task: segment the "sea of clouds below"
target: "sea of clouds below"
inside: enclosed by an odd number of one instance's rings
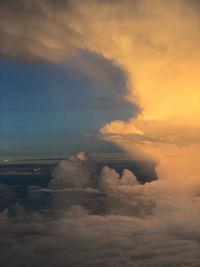
[[[0,215],[0,264],[4,267],[17,266],[21,267],[30,266],[102,266],[115,267],[119,266],[158,267],[177,267],[181,266],[200,267],[200,202],[197,194],[177,195],[165,181],[156,181],[142,185],[138,183],[137,179],[133,173],[125,169],[120,177],[116,171],[105,166],[97,176],[95,172],[95,162],[85,153],[81,152],[61,162],[54,170],[53,174],[54,178],[49,184],[48,189],[29,187],[29,195],[39,195],[49,192],[52,196],[52,208],[53,212],[46,215],[36,211],[27,213],[25,209],[18,204],[14,204],[15,217],[10,218],[8,209],[4,209]],[[8,203],[12,197],[12,190],[7,185],[0,185],[0,202]]]

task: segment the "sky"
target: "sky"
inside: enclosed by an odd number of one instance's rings
[[[1,151],[1,159],[52,158],[61,157],[79,150],[86,150],[92,153],[100,154],[105,153],[120,153],[121,149],[114,144],[98,139],[99,130],[103,125],[111,120],[118,119],[127,119],[140,111],[138,105],[133,105],[125,99],[126,81],[126,76],[119,66],[108,60],[101,55],[84,50],[78,55],[66,61],[58,62],[46,62],[38,63],[18,61],[13,59],[0,59],[0,75],[1,95],[0,104],[1,114],[0,127]]]
[[[0,43],[1,67],[1,88],[3,97],[1,97],[1,124],[2,156],[7,150],[9,154],[21,155],[30,150],[36,154],[53,153],[58,154],[64,149],[70,151],[82,150],[84,146],[93,151],[101,149],[105,152],[126,151],[134,158],[154,158],[158,163],[158,172],[162,175],[170,169],[174,172],[178,166],[180,174],[194,172],[195,177],[199,172],[200,108],[199,104],[200,90],[199,70],[200,60],[199,43],[200,39],[199,2],[195,0],[157,1],[148,0],[140,1],[91,1],[62,1],[24,1],[1,1],[1,18],[0,29],[2,38]],[[183,163],[187,169],[182,170]]]

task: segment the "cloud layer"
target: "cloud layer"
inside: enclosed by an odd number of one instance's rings
[[[91,163],[95,166],[93,161],[86,153],[82,152],[62,162],[55,168],[54,188],[50,182],[49,189],[30,188],[30,195],[52,193],[54,212],[42,215],[41,211],[29,213],[18,204],[13,207],[16,213],[14,218],[8,218],[5,210],[1,214],[0,226],[1,240],[0,260],[3,266],[29,266],[33,267],[44,266],[77,266],[81,267],[102,266],[163,267],[174,266],[181,267],[185,266],[192,267],[198,267],[200,263],[199,253],[200,245],[200,229],[199,224],[200,204],[199,194],[194,191],[187,195],[178,193],[163,180],[151,182],[144,185],[139,184],[134,174],[128,170],[124,170],[121,176],[113,169],[104,166],[100,172],[95,174],[91,168]],[[95,213],[90,203],[99,203],[100,199],[104,202],[105,208],[103,212],[99,206]],[[92,187],[82,186],[85,180],[92,182]],[[73,177],[71,170],[76,166],[76,170]],[[85,179],[83,179],[83,168],[86,173]],[[70,183],[63,182],[69,178]],[[76,184],[79,178],[81,183]],[[60,173],[62,178],[60,183]]]

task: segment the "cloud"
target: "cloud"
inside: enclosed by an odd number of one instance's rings
[[[81,205],[93,213],[112,214],[120,214],[138,216],[143,216],[152,212],[152,210],[155,206],[155,202],[153,200],[152,195],[148,196],[146,192],[147,188],[139,183],[136,176],[128,169],[124,169],[121,175],[114,170],[105,165],[100,172],[100,173],[94,171],[97,167],[91,158],[84,152],[80,152],[66,160],[64,160],[54,169],[53,174],[55,178],[49,183],[48,187],[52,195],[52,204],[55,211],[58,209],[64,209],[69,208],[72,204]]]
[[[81,152],[63,161],[57,166],[53,172],[55,177],[49,184],[49,188],[52,195],[52,203],[54,210],[59,209],[64,209],[69,208],[72,204],[81,205],[93,213],[125,215],[134,216],[146,216],[152,213],[159,203],[175,202],[177,195],[179,200],[187,201],[194,197],[196,198],[200,193],[198,185],[198,181],[195,176],[193,177],[192,171],[185,181],[183,181],[183,176],[179,177],[180,173],[179,171],[176,175],[176,168],[179,164],[178,160],[174,159],[174,168],[169,170],[166,177],[161,173],[162,179],[157,181],[144,184],[140,184],[136,176],[129,169],[124,169],[121,175],[111,168],[107,166],[103,166],[100,172],[95,171],[98,169],[93,160],[84,152]],[[183,175],[186,175],[187,170],[183,170]],[[161,165],[161,169],[167,167]],[[171,172],[173,176],[170,178]],[[172,177],[176,177],[175,181]]]
[[[103,170],[98,181],[99,189],[107,194],[107,199],[105,199],[107,216],[89,215],[80,208],[81,219],[77,220],[77,212],[68,211],[67,218],[63,215],[57,220],[46,220],[37,218],[36,222],[18,224],[8,223],[13,226],[8,229],[8,224],[3,224],[2,233],[11,233],[10,237],[2,236],[1,243],[3,248],[1,258],[5,266],[10,264],[14,265],[14,256],[18,256],[20,264],[36,266],[41,265],[56,266],[155,266],[181,266],[196,267],[200,265],[199,252],[199,140],[200,113],[199,98],[199,89],[200,83],[199,74],[200,64],[199,41],[199,10],[195,1],[149,1],[87,1],[59,1],[58,5],[50,1],[32,1],[2,2],[0,14],[1,20],[0,26],[1,38],[0,50],[2,57],[28,61],[61,61],[69,58],[84,49],[99,53],[109,60],[116,61],[127,75],[127,90],[126,97],[130,102],[138,104],[142,111],[140,115],[129,122],[111,123],[103,128],[104,137],[115,142],[124,148],[131,154],[139,153],[154,157],[159,164],[156,170],[162,179],[146,185],[121,184],[121,177],[114,171],[107,168]],[[55,172],[55,179],[52,183],[53,188],[74,187],[87,187],[91,177],[82,160],[78,159],[78,163],[71,160],[63,161]],[[18,242],[24,234],[29,237],[22,243]],[[133,139],[127,137],[134,135]],[[70,179],[66,179],[66,173]]]
[[[0,243],[0,258],[3,266],[29,266],[33,267],[44,266],[73,266],[78,267],[101,266],[115,266],[152,267],[181,266],[195,267],[199,266],[200,229],[199,225],[200,215],[199,195],[194,192],[186,195],[185,191],[180,194],[176,187],[176,180],[173,184],[164,179],[140,185],[133,173],[125,169],[121,175],[111,168],[104,166],[99,174],[94,174],[93,169],[89,167],[86,173],[87,181],[90,168],[90,179],[94,181],[93,188],[81,188],[79,183],[66,183],[62,181],[59,185],[51,189],[45,189],[30,188],[31,198],[35,194],[46,192],[52,193],[53,200],[56,201],[55,195],[60,196],[60,205],[54,206],[54,213],[42,214],[37,212],[27,213],[17,203],[12,209],[17,213],[17,217],[11,219],[6,217],[6,211],[1,214],[0,227],[1,238]],[[71,163],[76,164],[76,174],[78,167],[81,171],[81,182],[84,168],[94,161],[85,153],[81,152],[67,159],[67,167],[71,170]],[[96,213],[88,203],[98,204],[100,193],[106,208],[103,213],[96,205]],[[68,169],[65,167],[65,176],[62,168],[62,174],[67,181]],[[67,202],[62,207],[61,202]],[[71,197],[66,195],[71,192]]]
[[[113,121],[102,127],[101,132],[104,136],[109,135],[114,138],[121,135],[125,139],[129,139],[136,142],[151,142],[158,143],[173,144],[179,146],[187,146],[191,144],[199,144],[200,142],[199,133],[200,135],[200,128],[197,126],[190,127],[182,125],[178,125],[179,122],[174,123],[169,120],[167,121],[149,120],[146,121],[134,119],[128,121],[124,121],[116,120],[118,121]]]
[[[117,214],[133,216],[144,216],[151,213],[156,204],[151,195],[150,197],[145,193],[146,189],[145,185],[140,185],[135,175],[128,169],[124,169],[121,177],[115,170],[108,167],[104,166],[98,178],[98,186],[99,190],[104,192],[106,195],[105,203],[106,209],[106,214]]]
[[[191,126],[183,125],[179,125],[179,122],[161,121],[148,121],[135,119],[126,122],[120,121],[114,121],[108,124],[101,129],[102,137],[107,140],[111,140],[127,150],[133,158],[153,159],[157,164],[156,170],[158,177],[168,179],[169,184],[176,179],[178,184],[186,190],[189,181],[193,183],[193,187],[199,185],[199,165],[198,161],[200,148],[200,129],[197,125]],[[118,131],[121,127],[127,131]],[[137,129],[133,132],[133,125]]]
[[[193,267],[199,265],[199,242],[198,237],[199,229],[197,225],[197,221],[184,217],[184,219],[175,217],[170,220],[162,217],[149,217],[145,219],[123,216],[111,216],[88,215],[88,212],[81,208],[76,206],[68,210],[65,215],[55,220],[51,220],[35,216],[25,221],[18,219],[17,223],[13,221],[1,222],[1,242],[2,248],[0,253],[3,266],[15,266],[28,265],[32,267],[44,265],[43,266],[102,266],[144,266],[148,267],[155,266],[161,267],[170,266],[184,266]]]
[[[138,184],[138,182],[136,176],[130,171],[126,169],[124,169],[121,178],[120,176],[115,170],[110,168],[106,166],[104,166],[102,170],[98,180],[99,188],[104,191],[107,192],[109,192],[116,188],[126,186],[134,186]]]
[[[163,144],[169,144],[167,151],[171,149],[171,145],[186,146],[191,146],[188,151],[199,142],[200,136],[199,109],[199,88],[200,84],[199,75],[200,63],[199,43],[200,39],[199,32],[199,9],[196,1],[177,0],[172,2],[159,0],[155,2],[150,0],[134,1],[126,0],[123,4],[119,1],[70,1],[62,1],[56,2],[44,0],[40,1],[18,1],[14,3],[10,1],[1,1],[1,17],[0,30],[2,34],[0,49],[2,57],[13,58],[18,60],[33,61],[62,61],[70,58],[84,50],[91,51],[102,56],[120,66],[127,78],[126,83],[127,92],[124,98],[140,107],[140,114],[126,122],[112,122],[102,128],[103,136],[109,140],[115,142],[132,154],[137,153],[156,157],[157,162],[161,162],[160,169],[165,161]],[[123,136],[135,133],[143,133],[143,135],[134,136],[134,140],[129,141]],[[151,153],[159,142],[160,152]],[[109,133],[115,132],[115,138],[111,135],[107,135],[109,127]],[[86,68],[86,72],[92,72],[91,68]],[[177,158],[180,153],[177,147]],[[167,169],[171,168],[169,161]],[[161,172],[168,172],[164,168]],[[197,154],[198,148],[193,154]]]
[[[0,53],[2,57],[26,61],[62,61],[71,57],[85,49],[101,54],[109,60],[116,62],[127,75],[127,100],[140,106],[141,112],[137,119],[131,119],[127,122],[111,123],[103,128],[104,137],[114,141],[134,156],[138,153],[154,157],[158,163],[157,172],[162,179],[143,185],[137,184],[134,175],[126,170],[121,177],[115,171],[105,167],[99,176],[93,176],[82,156],[62,161],[54,172],[55,178],[50,185],[54,193],[55,208],[58,212],[53,218],[42,217],[36,214],[29,218],[24,215],[16,221],[5,218],[5,213],[1,225],[0,258],[4,266],[87,266],[156,266],[160,267],[177,266],[196,267],[200,265],[199,252],[199,213],[199,116],[200,112],[199,99],[199,89],[200,83],[199,74],[200,64],[199,41],[199,9],[195,1],[147,1],[86,1],[24,1],[1,1],[0,18],[0,30],[1,34]],[[75,189],[80,188],[84,191],[82,198],[71,191],[74,196],[66,200],[66,195],[57,190],[69,187]],[[97,216],[89,203],[94,203],[101,193],[106,194],[100,201],[106,207]],[[58,209],[69,209],[66,213],[59,216]],[[96,186],[89,194],[85,187],[94,186],[96,181]],[[93,193],[95,188],[99,192],[98,196]],[[56,194],[60,200],[56,201]],[[69,203],[62,206],[62,202]]]
[[[54,169],[53,173],[54,179],[50,182],[49,187],[50,188],[59,188],[68,187],[83,188],[89,186],[92,181],[91,177],[95,170],[95,164],[92,159],[90,159],[88,155],[84,152],[81,152],[76,155],[73,156],[66,160],[61,161],[58,166]]]

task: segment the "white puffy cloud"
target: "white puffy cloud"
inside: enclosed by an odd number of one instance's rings
[[[113,169],[109,168],[110,167],[104,166],[100,174],[97,179],[98,188],[106,194],[105,203],[106,214],[119,214],[137,216],[143,216],[151,213],[155,205],[151,195],[146,193],[146,189],[145,185],[140,185],[136,177],[130,170],[124,169],[121,176]]]
[[[50,188],[70,188],[68,187],[83,188],[89,186],[92,182],[92,175],[95,169],[95,165],[92,159],[84,152],[81,152],[67,159],[60,162],[53,172],[54,179],[50,182],[49,187]]]
[[[102,191],[107,192],[113,191],[117,189],[115,188],[121,188],[125,187],[134,186],[138,184],[137,178],[136,177],[132,172],[127,169],[124,169],[122,174],[120,178],[120,176],[115,170],[110,168],[106,166],[104,166],[99,177],[98,182],[99,187]]]
[[[139,216],[143,216],[151,213],[155,205],[151,195],[148,195],[146,187],[139,184],[136,176],[128,169],[124,169],[121,175],[114,170],[106,166],[103,167],[99,174],[94,172],[95,170],[95,163],[86,153],[82,152],[60,162],[54,170],[53,174],[55,178],[50,182],[48,187],[51,191],[52,197],[52,206],[55,211],[58,209],[64,209],[69,208],[72,204],[81,205],[89,210],[93,213],[110,214],[118,214]]]
[[[181,184],[181,180],[163,179],[142,185],[138,181],[136,176],[129,169],[124,169],[121,175],[114,170],[107,166],[103,167],[99,174],[95,172],[95,164],[91,158],[85,153],[81,152],[63,161],[57,166],[53,172],[55,177],[49,184],[49,188],[52,195],[52,206],[54,210],[61,209],[65,210],[74,204],[83,206],[85,208],[96,214],[110,214],[136,216],[146,216],[151,214],[163,203],[164,207],[171,207],[170,203],[177,203],[177,199],[184,202],[197,197],[199,193],[198,184],[194,187],[194,182],[192,178]]]

